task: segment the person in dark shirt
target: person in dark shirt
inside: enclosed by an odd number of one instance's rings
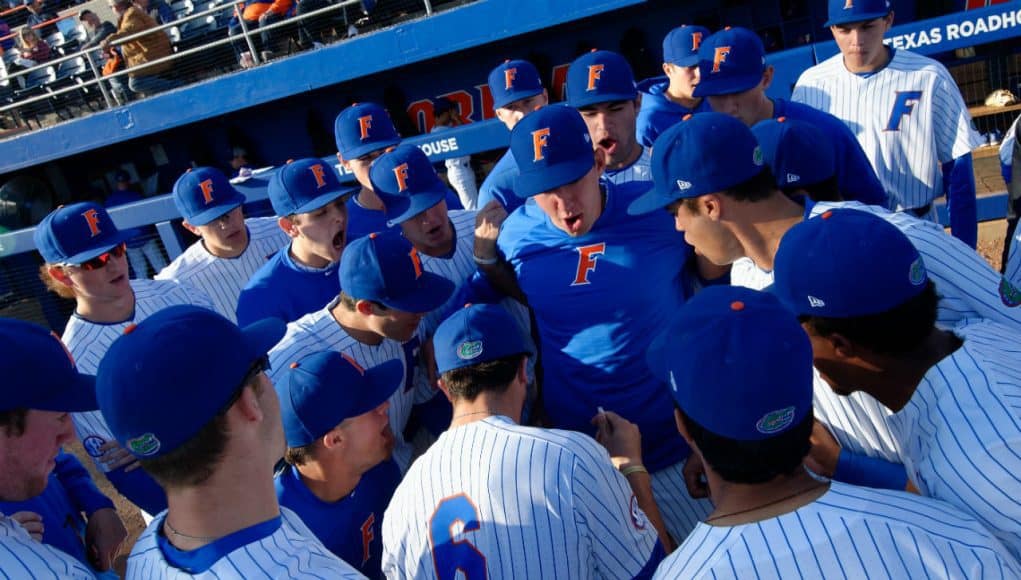
[[[116,26],[111,22],[101,20],[95,13],[90,10],[82,10],[78,17],[85,27],[87,32],[87,39],[82,45],[82,50],[86,50],[97,46],[108,36],[116,31]]]

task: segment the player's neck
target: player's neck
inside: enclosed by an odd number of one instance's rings
[[[314,253],[304,246],[300,238],[294,238],[290,245],[289,254],[292,259],[298,263],[309,268],[322,269],[328,267],[330,262],[324,258]]]
[[[330,460],[324,461],[311,461],[295,468],[307,489],[317,498],[325,503],[336,503],[351,494],[359,483],[363,473],[354,468],[349,461],[338,457],[339,461]]]
[[[643,152],[643,148],[637,141],[633,141],[633,146],[626,158],[619,162],[610,164],[608,162],[606,169],[609,170],[619,170],[630,166],[636,162],[641,156]]]
[[[279,508],[272,478],[272,466],[266,464],[264,455],[242,454],[238,457],[236,449],[226,449],[236,455],[228,460],[228,452],[211,477],[200,485],[192,487],[167,490],[168,510],[166,520],[177,533],[173,533],[164,526],[164,534],[174,546],[182,550],[194,550],[237,531],[269,520],[279,515]]]
[[[790,228],[803,220],[805,209],[779,192],[775,193],[764,201],[736,204],[741,212],[747,213],[737,223],[746,224],[738,231],[737,236],[747,257],[751,259],[757,267],[765,271],[772,271],[775,254],[782,238]]]
[[[876,52],[876,57],[867,62],[862,63],[857,65],[853,64],[849,64],[846,58],[843,59],[844,65],[848,72],[855,74],[863,74],[876,72],[887,66],[892,58],[892,53],[889,47],[884,46],[882,49]]]
[[[708,524],[716,526],[733,526],[757,522],[787,514],[813,502],[828,491],[829,484],[815,480],[803,469],[799,468],[794,475],[779,476],[768,482],[760,484],[742,484],[725,481],[711,469],[707,469],[707,479],[715,509],[705,520]]]
[[[703,99],[685,95],[678,89],[671,84],[670,84],[664,92],[664,96],[670,101],[687,109],[692,110],[696,109],[701,103]]]
[[[470,401],[459,398],[454,401],[450,429],[482,420],[494,416],[506,416],[516,423],[520,423],[523,400],[513,396],[515,390],[513,385],[501,394],[486,392],[480,393],[474,400]]]
[[[369,189],[363,187],[357,195],[357,204],[366,209],[384,211],[384,206],[382,202],[375,192]]]
[[[941,330],[934,327],[930,333],[919,347],[910,352],[896,355],[875,357],[882,360],[878,365],[882,370],[877,376],[877,381],[871,382],[863,390],[875,398],[894,413],[899,412],[911,399],[925,375],[935,366],[962,346],[963,341],[952,332]]]
[[[366,345],[375,346],[383,342],[384,338],[370,327],[365,317],[359,313],[348,309],[338,301],[331,311],[331,315],[337,323],[347,334],[359,342]]]
[[[79,317],[91,322],[109,324],[123,322],[132,317],[135,307],[135,294],[132,288],[124,296],[109,300],[83,299],[79,298],[76,305],[75,312]]]

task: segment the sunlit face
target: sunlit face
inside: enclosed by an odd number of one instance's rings
[[[723,226],[718,217],[718,212],[705,208],[704,196],[695,200],[699,207],[693,209],[684,203],[674,202],[668,209],[674,216],[676,229],[684,233],[685,241],[694,248],[696,252],[715,264],[721,266],[731,264],[745,255],[740,243],[727,228]]]
[[[495,109],[495,115],[510,131],[526,115],[532,112],[538,108],[548,104],[548,96],[545,90],[542,93],[512,102],[502,107]]]
[[[594,146],[600,148],[606,153],[607,165],[608,169],[618,169],[633,161],[635,154],[640,148],[636,138],[637,101],[617,101],[597,104],[578,109],[587,126]]]
[[[75,265],[57,266],[64,274],[59,280],[73,289],[77,300],[93,304],[117,302],[129,297],[132,292],[129,281],[129,271],[126,253],[119,256],[111,254],[105,265],[96,269],[90,270]]]
[[[25,430],[20,436],[10,436],[0,429],[0,498],[6,501],[23,501],[37,496],[43,492],[46,487],[49,476],[55,466],[55,459],[61,447],[73,438],[72,422],[68,413],[34,410],[28,410],[25,419]]]
[[[289,234],[292,238],[295,245],[300,244],[303,253],[316,257],[320,267],[339,261],[346,243],[347,209],[341,198],[311,212],[294,216],[292,223],[293,227]]]
[[[448,210],[445,200],[441,200],[439,203],[405,221],[400,224],[403,234],[419,252],[429,255],[437,256],[446,254],[450,251],[454,240],[454,232],[448,216]]]
[[[664,63],[663,69],[668,78],[671,92],[675,92],[686,99],[694,99],[694,89],[699,80],[699,68],[697,65],[685,67],[669,63]]]
[[[239,206],[216,219],[202,226],[192,226],[201,238],[204,246],[212,255],[219,257],[236,257],[247,248],[249,239],[247,229],[245,225],[243,209]]]
[[[582,236],[589,232],[602,213],[603,205],[602,193],[598,183],[599,167],[594,168],[578,180],[545,193],[534,196],[536,203],[549,217],[554,226],[573,237]]]
[[[361,415],[346,419],[339,427],[344,437],[346,452],[346,456],[359,463],[362,470],[367,470],[389,458],[394,446],[394,437],[390,425],[388,412],[389,402],[385,401],[374,409]]]
[[[856,383],[854,366],[848,363],[846,359],[837,355],[836,349],[831,341],[815,333],[807,323],[802,325],[809,337],[813,353],[813,363],[822,378],[836,394],[846,396],[857,390],[853,385]]]
[[[850,72],[867,72],[878,70],[885,62],[887,53],[883,43],[883,37],[892,25],[893,15],[892,12],[885,17],[866,21],[850,23],[831,27],[831,31],[843,57],[845,65]]]
[[[373,331],[382,336],[400,342],[406,342],[413,337],[426,313],[413,313],[397,310],[393,308],[381,308],[377,305],[373,305],[373,314],[369,320],[369,324]]]
[[[359,184],[365,189],[371,191],[373,190],[369,176],[372,162],[385,153],[385,149],[380,149],[351,160],[343,160],[342,162],[346,170],[350,171],[355,177]]]

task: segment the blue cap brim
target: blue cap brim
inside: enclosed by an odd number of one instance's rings
[[[78,373],[74,382],[62,384],[59,390],[47,398],[40,401],[36,401],[31,404],[32,409],[57,412],[83,412],[99,410],[99,406],[96,397],[95,376]]]
[[[342,158],[346,161],[350,161],[361,157],[373,152],[400,144],[400,139],[394,138],[395,139],[380,140],[367,143],[339,152]]]
[[[718,79],[701,79],[693,91],[693,96],[698,97],[702,97],[733,94],[747,91],[759,85],[762,81],[762,71],[757,73]]]
[[[824,23],[824,27],[829,27],[858,22],[862,22],[885,17],[890,13],[890,9],[885,11],[851,15],[831,19]]]
[[[184,216],[190,224],[196,226],[203,226],[217,219],[244,204],[246,200],[244,194],[236,193],[236,195],[222,202],[191,217]]]
[[[403,312],[414,313],[428,313],[440,307],[450,299],[455,289],[455,284],[446,278],[430,272],[423,272],[420,281],[419,287],[410,290],[406,296],[378,300],[386,306]]]
[[[355,409],[351,416],[358,416],[374,409],[390,398],[402,384],[405,376],[404,365],[397,359],[393,359],[368,369],[365,372],[366,377],[373,387],[365,391],[361,400]]]
[[[551,191],[557,188],[574,182],[580,179],[594,167],[594,156],[561,163],[553,168],[548,168],[542,171],[527,173],[520,173],[514,180],[514,193],[521,198],[528,198],[543,193]]]
[[[637,89],[629,93],[602,93],[598,94],[594,93],[588,94],[575,100],[568,97],[568,105],[574,108],[581,108],[597,104],[625,101],[632,101],[636,99],[638,95]]]
[[[500,100],[494,100],[493,106],[494,110],[496,109],[505,107],[513,102],[538,95],[542,93],[544,89],[540,86],[538,89],[524,90],[509,93]]]
[[[350,192],[350,188],[345,186],[343,188],[331,190],[307,202],[296,208],[293,212],[295,214],[302,214],[311,212],[323,207]]]
[[[668,205],[681,197],[671,197],[663,195],[657,188],[653,187],[648,191],[634,200],[627,209],[628,214],[634,216],[641,215],[664,209]]]
[[[241,328],[242,340],[248,354],[253,361],[267,354],[271,348],[277,344],[283,337],[286,331],[286,325],[283,321],[276,318],[266,318]]]
[[[110,251],[122,243],[126,242],[130,237],[131,231],[119,231],[113,237],[109,242],[101,246],[81,252],[61,261],[62,263],[75,265],[83,263]]]
[[[677,59],[669,60],[665,60],[670,64],[683,67],[687,67],[698,66],[699,58],[697,53],[689,56]]]
[[[400,214],[387,221],[387,227],[393,227],[435,206],[446,198],[446,188],[429,191],[417,193],[410,197],[410,203],[407,209]]]

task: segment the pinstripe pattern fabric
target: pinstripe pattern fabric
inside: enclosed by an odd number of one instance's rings
[[[0,577],[9,580],[38,580],[91,579],[95,577],[92,571],[76,560],[60,550],[33,540],[22,526],[13,520],[0,514]]]
[[[633,495],[624,477],[614,469],[605,450],[592,439],[578,433],[518,426],[506,417],[491,417],[444,432],[431,448],[413,464],[387,510],[383,525],[383,570],[388,578],[454,578],[454,566],[480,565],[489,578],[633,578],[649,560],[657,541],[656,533],[632,500]],[[458,521],[444,519],[438,507],[459,496],[467,498],[476,513],[472,516],[457,512]],[[456,558],[441,554],[445,549],[463,550]],[[436,536],[435,531],[451,535],[448,541]]]
[[[331,553],[314,536],[296,514],[286,508],[280,508],[281,518],[281,527],[271,535],[237,549],[223,557],[204,573],[192,575],[170,565],[158,545],[156,537],[167,512],[160,513],[149,525],[135,544],[128,559],[126,580],[153,580],[193,578],[202,579],[311,578],[327,580],[365,578],[361,574]]]
[[[653,494],[667,528],[672,537],[679,542],[686,538],[700,521],[704,520],[713,509],[708,499],[693,499],[687,491],[683,475],[684,460],[651,474],[651,482]]]
[[[1010,242],[1008,257],[1004,270],[1003,281],[1007,283],[1000,290],[1001,299],[1006,305],[1016,308],[1021,305],[1021,249],[1019,249],[1019,238],[1021,238],[1021,228],[1019,228]]]
[[[419,254],[423,269],[443,277],[454,283],[456,288],[460,288],[474,273],[477,268],[473,258],[474,246],[474,232],[476,212],[468,211],[449,211],[448,215],[455,234],[455,245],[453,254],[449,257],[434,257],[421,252]],[[431,336],[458,297],[456,289],[449,301],[424,317],[419,327],[419,333],[423,336]]]
[[[272,368],[269,375],[274,384],[279,385],[285,380],[290,364],[310,354],[326,350],[334,351],[349,355],[364,368],[372,368],[390,360],[399,359],[407,371],[405,351],[401,344],[393,340],[384,338],[378,345],[367,345],[353,338],[336,322],[330,311],[337,303],[333,302],[324,309],[311,313],[288,325],[285,336],[269,353],[270,363]],[[389,417],[395,440],[393,457],[402,470],[406,470],[410,462],[412,452],[411,445],[404,438],[403,434],[414,400],[414,385],[409,383],[405,372],[405,383],[390,397]]]
[[[749,524],[717,527],[701,523],[684,544],[661,564],[654,577],[658,579],[836,578],[851,579],[887,579],[930,578],[953,579],[1001,579],[1021,577],[1021,569],[1000,543],[976,521],[945,503],[900,492],[877,490],[832,482],[829,491],[812,503],[784,515]]]
[[[968,153],[980,144],[979,136],[972,126],[970,115],[957,86],[947,70],[935,60],[904,50],[896,50],[888,66],[875,74],[865,77],[847,71],[840,53],[804,72],[795,87],[792,99],[830,113],[844,121],[857,137],[888,194],[902,208],[922,207],[944,194],[941,164]],[[920,93],[917,99],[912,99],[914,90]]]
[[[600,178],[614,185],[622,185],[629,182],[645,182],[652,183],[651,166],[651,148],[643,148],[642,154],[635,162],[628,166],[620,169],[612,170],[606,169]]]
[[[210,297],[218,313],[235,322],[238,297],[251,276],[274,254],[290,240],[280,228],[275,217],[250,218],[245,221],[249,236],[249,245],[242,254],[234,258],[219,258],[208,252],[201,241],[195,242],[155,277],[159,280],[175,280],[186,283],[203,291]]]

